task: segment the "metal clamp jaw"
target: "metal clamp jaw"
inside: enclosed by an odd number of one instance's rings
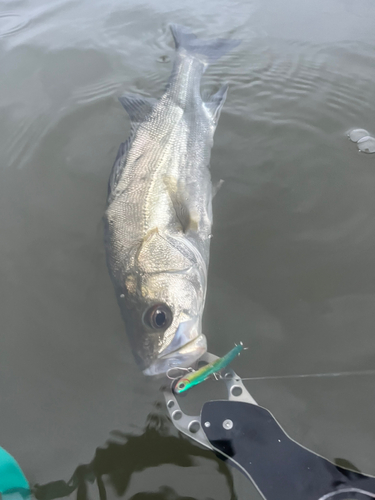
[[[197,416],[191,416],[187,415],[182,411],[171,386],[164,390],[164,395],[166,402],[168,412],[174,425],[179,431],[208,448],[213,449],[213,447],[202,428],[201,415]],[[232,369],[226,368],[224,378],[222,379],[226,386],[228,391],[228,401],[239,401],[256,405],[256,402],[249,393],[240,379]],[[199,360],[205,362],[210,363],[220,358],[216,355],[206,352]],[[203,425],[206,429],[210,426],[210,422],[204,422]]]
[[[228,391],[228,400],[207,401],[203,406],[199,416],[189,416],[182,411],[171,387],[164,391],[168,412],[175,427],[181,432],[202,445],[213,450],[222,458],[245,474],[254,484],[262,497],[268,500],[369,500],[375,498],[375,478],[338,466],[300,445],[287,435],[275,418],[268,410],[259,406],[246,389],[241,380],[233,370],[227,368],[223,379]],[[207,352],[200,360],[210,363],[218,358]]]

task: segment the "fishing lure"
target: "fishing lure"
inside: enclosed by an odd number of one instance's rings
[[[206,365],[196,371],[191,372],[179,380],[176,385],[174,390],[178,394],[184,392],[194,386],[199,384],[208,378],[210,375],[215,374],[229,365],[238,354],[244,349],[242,341],[240,344],[235,346],[234,348],[221,358],[218,359],[213,362]]]

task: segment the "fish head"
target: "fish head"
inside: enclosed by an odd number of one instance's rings
[[[202,315],[201,295],[196,288],[197,283],[192,280],[191,273],[181,274],[157,273],[157,274],[137,275],[137,281],[140,282],[137,293],[129,297],[123,294],[123,304],[120,304],[125,322],[126,331],[137,363],[146,375],[156,375],[167,372],[171,368],[178,366],[184,367],[189,366],[206,351],[206,337],[201,333]]]
[[[182,248],[165,238],[156,233],[144,243],[135,260],[135,266],[125,279],[125,292],[120,305],[125,322],[125,326],[136,361],[146,375],[156,375],[165,373],[171,368],[178,366],[184,367],[189,366],[207,351],[206,337],[202,333],[202,319],[206,290],[206,266],[185,248],[181,255]]]

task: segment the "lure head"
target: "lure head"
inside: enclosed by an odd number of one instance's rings
[[[181,378],[176,384],[174,390],[177,394],[184,392],[190,388],[192,384],[191,385],[191,381],[187,378]]]

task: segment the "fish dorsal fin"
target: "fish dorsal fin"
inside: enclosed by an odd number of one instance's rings
[[[228,90],[228,84],[224,84],[219,90],[219,91],[209,97],[204,103],[205,108],[207,109],[208,113],[215,124],[216,125],[219,119],[222,108],[226,99],[227,94]]]
[[[199,215],[195,209],[189,205],[189,200],[190,198],[187,186],[182,182],[173,177],[165,176],[163,180],[175,211],[178,222],[180,223],[182,232],[186,233],[191,230],[196,231],[198,230],[199,222]]]
[[[135,94],[125,94],[119,98],[119,100],[129,115],[132,123],[139,123],[143,122],[148,115],[152,112],[153,108],[157,101],[156,99],[152,98],[146,98],[142,96]]]

